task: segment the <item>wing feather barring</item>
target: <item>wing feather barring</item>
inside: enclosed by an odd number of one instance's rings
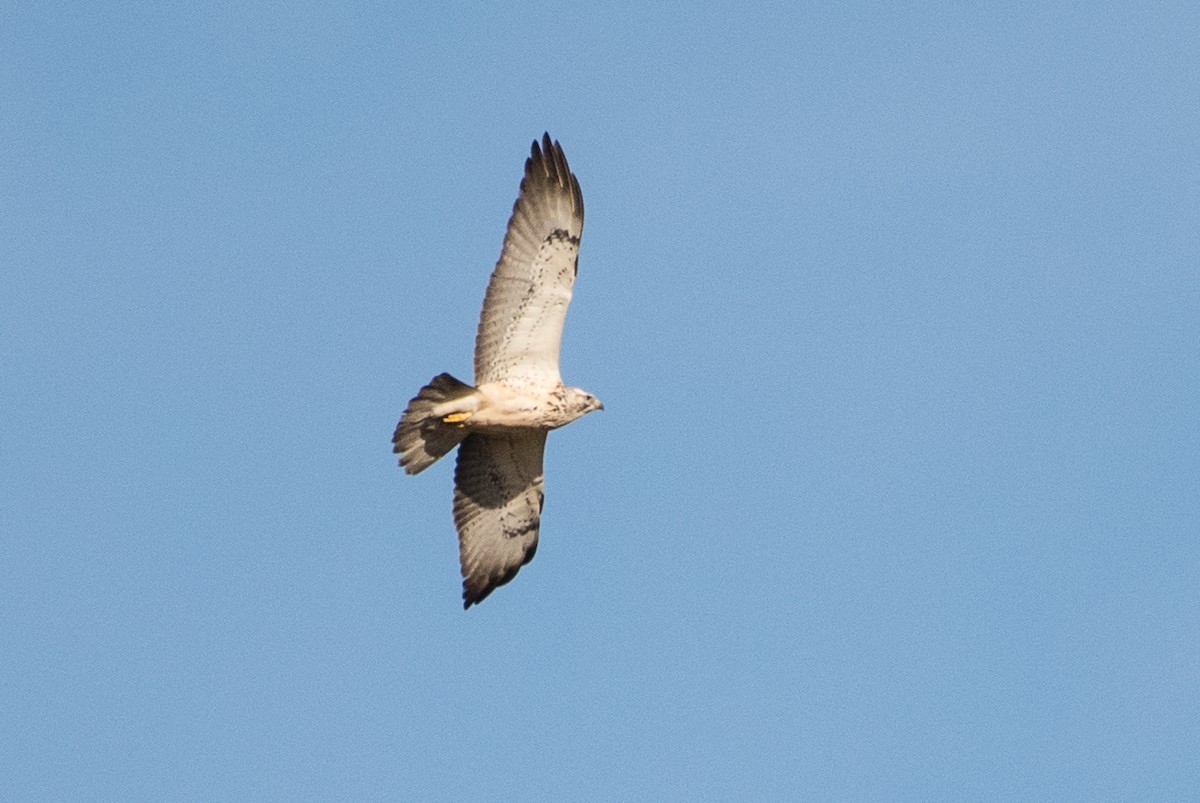
[[[434,378],[409,403],[393,435],[393,449],[408,474],[417,474],[457,446],[453,515],[459,538],[464,609],[483,600],[496,588],[510,581],[536,553],[544,497],[543,454],[547,433],[604,406],[593,395],[578,388],[564,386],[559,373],[559,355],[563,325],[576,277],[584,211],[582,193],[559,144],[545,134],[540,145],[534,140],[498,260],[488,286],[477,331],[474,360],[474,387],[444,373]]]

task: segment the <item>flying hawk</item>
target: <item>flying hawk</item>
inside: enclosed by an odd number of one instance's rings
[[[475,387],[444,373],[436,377],[410,401],[393,435],[393,449],[408,474],[417,474],[458,445],[453,511],[459,538],[464,608],[480,602],[499,586],[509,582],[536,552],[543,499],[543,452],[548,432],[604,407],[590,392],[562,385],[558,362],[564,321],[577,271],[584,210],[581,191],[558,142],[544,134],[541,146],[534,140],[500,254],[487,288],[477,332],[474,357]]]

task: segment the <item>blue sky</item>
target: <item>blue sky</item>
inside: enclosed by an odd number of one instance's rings
[[[0,719],[1,797],[16,799],[421,799],[1180,798],[1200,786],[1200,358],[1200,13],[1194,3],[991,4],[659,5],[464,4],[408,11],[394,5],[12,6],[0,31]],[[585,192],[588,220],[562,361],[563,378],[597,393],[608,409],[551,435],[541,548],[516,581],[464,613],[450,510],[451,461],[409,478],[395,466],[389,436],[409,396],[441,370],[469,379],[475,320],[531,140],[546,130],[561,141]]]

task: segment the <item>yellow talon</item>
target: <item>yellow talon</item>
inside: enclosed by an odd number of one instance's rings
[[[464,421],[471,417],[472,412],[460,412],[447,415],[443,418],[443,423],[459,423]]]

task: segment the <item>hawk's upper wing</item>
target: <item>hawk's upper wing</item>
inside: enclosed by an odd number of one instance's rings
[[[533,558],[537,545],[543,497],[543,457],[546,431],[522,430],[508,435],[471,434],[459,446],[455,474],[454,517],[459,536],[464,608],[481,601],[497,587],[510,581],[522,566]]]
[[[501,254],[491,277],[480,318],[475,350],[475,384],[500,380],[510,384],[556,385],[560,380],[558,363],[562,329],[575,278],[584,211],[579,183],[570,170],[560,145],[544,133],[541,147],[534,141],[506,233]]]

